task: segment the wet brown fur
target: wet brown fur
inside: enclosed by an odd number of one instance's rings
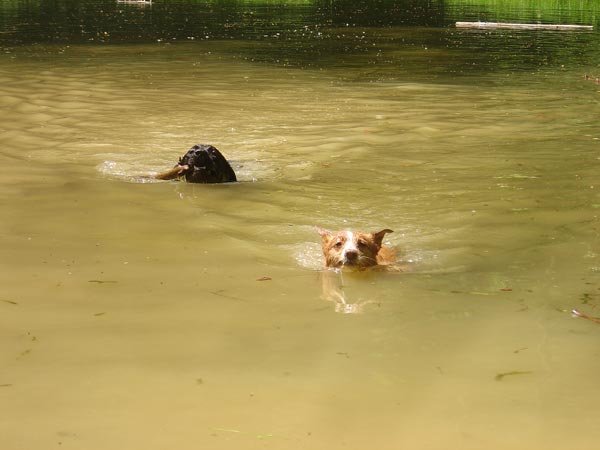
[[[331,268],[351,267],[361,269],[377,266],[383,266],[393,264],[396,260],[396,253],[394,249],[381,245],[385,234],[393,232],[392,230],[386,229],[373,233],[342,231],[333,232],[320,228],[316,229],[321,236],[322,240],[322,248],[325,259],[325,266]],[[352,238],[352,242],[348,241]]]

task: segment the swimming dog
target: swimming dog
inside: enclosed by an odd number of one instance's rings
[[[385,234],[394,232],[388,228],[375,233],[355,232],[347,230],[337,232],[333,232],[317,227],[318,232],[322,238],[322,248],[325,259],[325,266],[328,268],[342,268],[347,267],[359,269],[359,270],[377,266],[384,266],[393,264],[396,259],[395,250],[381,245]]]
[[[230,165],[223,155],[213,145],[197,144],[188,150],[184,156],[180,158],[178,164],[171,170],[159,174],[155,176],[156,179],[165,180],[170,180],[184,177],[187,182],[194,183],[219,183],[236,182],[237,180],[235,173]]]

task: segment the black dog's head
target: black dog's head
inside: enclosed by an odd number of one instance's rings
[[[228,162],[220,152],[214,147],[210,145],[196,144],[179,160],[179,166],[188,166],[188,168],[181,173],[188,182],[197,183],[218,183],[233,182],[237,181],[235,173]]]

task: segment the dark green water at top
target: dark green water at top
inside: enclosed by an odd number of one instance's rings
[[[98,1],[3,0],[0,4],[0,389],[2,450],[86,449],[209,450],[380,450],[592,450],[599,443],[598,324],[569,314],[575,308],[592,317],[600,316],[600,135],[599,86],[583,74],[599,75],[599,32],[558,32],[458,30],[453,21],[468,20],[597,24],[596,1],[474,1],[254,2],[158,1],[143,5]],[[315,227],[394,230],[389,239],[412,269],[404,273],[325,273]],[[213,186],[151,181],[144,175],[171,167],[186,149],[197,142],[214,144],[232,161],[241,183]]]
[[[156,0],[148,4],[123,3],[112,0],[24,1],[3,2],[0,8],[0,47],[7,49],[28,45],[68,44],[173,43],[184,41],[230,41],[228,49],[231,53],[250,60],[294,67],[367,67],[364,77],[376,80],[392,79],[409,75],[431,78],[495,71],[534,71],[549,66],[555,68],[571,64],[598,65],[598,33],[544,33],[525,31],[488,32],[484,31],[456,32],[453,27],[454,22],[468,20],[595,24],[599,7],[593,2],[579,2],[575,5],[524,7],[518,2],[500,5],[481,5],[466,1],[429,1],[405,0],[369,2],[365,1],[255,2],[220,1],[176,1]]]

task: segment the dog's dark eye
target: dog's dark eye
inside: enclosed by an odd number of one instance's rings
[[[358,243],[358,247],[363,248],[364,248],[368,247],[368,243],[367,242],[363,240],[359,240]]]
[[[343,243],[341,241],[337,241],[334,245],[335,248],[338,249],[342,247]]]

